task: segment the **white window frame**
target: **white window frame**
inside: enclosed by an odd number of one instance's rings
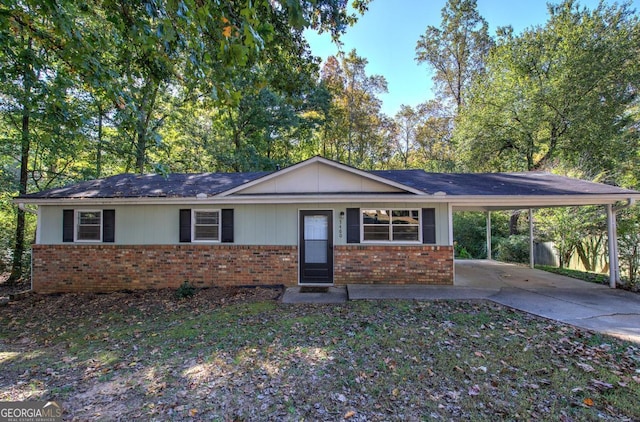
[[[101,243],[103,240],[104,211],[105,210],[100,209],[78,209],[74,211],[74,242]],[[99,239],[80,239],[78,238],[80,222],[80,214],[83,213],[100,213],[99,235]]]
[[[221,209],[191,209],[191,236],[192,242],[205,243],[221,243],[222,225],[222,214]],[[196,239],[196,214],[200,212],[218,212],[218,234],[217,239]]]
[[[422,237],[422,223],[423,225],[421,210],[420,208],[395,208],[377,207],[373,206],[373,207],[360,208],[360,239],[361,243],[380,244],[421,244],[423,240]],[[417,226],[418,230],[418,240],[413,241],[403,240],[393,240],[393,227],[392,218],[393,211],[418,211],[418,220],[419,222]],[[364,210],[371,210],[376,209],[387,211],[390,213],[389,227],[389,240],[365,240],[365,235]]]

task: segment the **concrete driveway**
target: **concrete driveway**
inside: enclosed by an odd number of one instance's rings
[[[486,260],[458,260],[455,264],[455,286],[402,286],[380,285],[348,285],[348,295],[350,300],[365,299],[487,299],[526,312],[628,340],[640,343],[640,295],[574,279],[522,266]]]

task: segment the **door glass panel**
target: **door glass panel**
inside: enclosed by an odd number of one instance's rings
[[[328,216],[304,216],[304,223],[305,263],[327,263],[328,220]]]

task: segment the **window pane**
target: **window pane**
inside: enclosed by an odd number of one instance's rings
[[[101,211],[96,211],[98,212],[80,212],[79,215],[79,224],[84,225],[100,225],[101,215]]]
[[[217,225],[218,223],[219,213],[216,211],[207,212],[203,211],[198,211],[195,213],[196,219],[196,225],[203,224],[213,224]]]
[[[307,240],[328,240],[328,217],[323,215],[319,215],[317,216],[304,216],[304,238]]]
[[[215,225],[211,225],[207,226],[195,226],[195,240],[218,240],[219,226]]]
[[[392,213],[393,221],[392,219],[392,224],[396,225],[397,224],[412,224],[419,225],[419,219],[417,210],[393,210]]]
[[[327,263],[327,240],[305,240],[305,258],[304,256],[305,263]]]
[[[364,227],[364,240],[379,241],[389,241],[389,230],[388,226],[378,225],[369,225]]]
[[[398,226],[393,226],[393,241],[419,241],[418,232],[418,226],[400,225],[396,225]]]
[[[389,214],[388,210],[363,210],[363,224],[371,224],[388,225],[390,220],[389,218]]]
[[[78,231],[77,236],[78,240],[95,240],[100,241],[100,225],[99,225],[78,226]]]

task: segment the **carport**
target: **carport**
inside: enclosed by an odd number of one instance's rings
[[[534,268],[533,210],[541,208],[598,205],[602,206],[607,218],[607,226],[609,261],[609,285],[613,289],[620,280],[620,275],[617,250],[616,217],[617,212],[634,204],[640,197],[640,192],[625,189],[614,186],[555,175],[545,172],[521,172],[521,173],[439,174],[431,174],[435,188],[445,186],[445,190],[435,193],[446,196],[450,209],[450,238],[453,239],[453,212],[462,211],[477,211],[486,213],[486,236],[488,259],[491,259],[491,211],[527,210],[529,214],[529,244],[530,268]]]

